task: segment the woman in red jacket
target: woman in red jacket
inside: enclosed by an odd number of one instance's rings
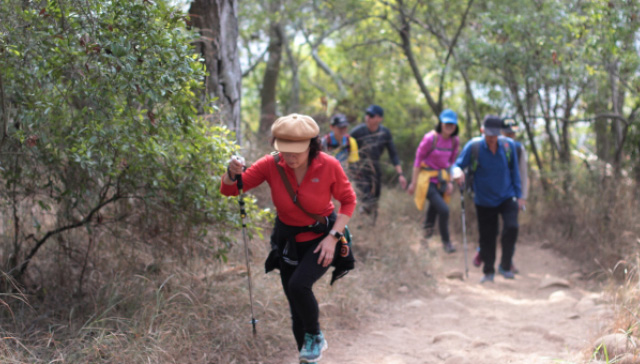
[[[266,181],[270,185],[272,199],[277,211],[277,217],[271,239],[273,251],[266,263],[280,269],[283,288],[290,306],[294,334],[302,363],[312,363],[319,360],[327,344],[320,329],[318,304],[311,287],[328,269],[336,254],[336,247],[355,208],[356,196],[338,160],[322,152],[318,136],[319,130],[317,123],[308,115],[292,114],[277,119],[272,126],[272,145],[280,153],[264,156],[243,172],[243,166],[238,160],[232,159],[222,180],[221,191],[226,196],[237,195],[236,176],[242,175],[245,190],[249,190]],[[282,167],[299,203],[307,213],[295,204],[288,192],[277,166]],[[331,196],[340,202],[340,208],[336,216]],[[326,219],[326,223],[320,223],[306,213],[318,215]]]

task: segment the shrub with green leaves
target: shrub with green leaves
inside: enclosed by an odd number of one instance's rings
[[[0,119],[2,130],[0,145],[0,206],[4,227],[0,242],[3,269],[20,278],[38,251],[55,236],[74,230],[90,235],[106,224],[109,232],[122,221],[122,210],[137,210],[141,220],[169,216],[171,226],[182,226],[202,240],[207,234],[206,227],[237,223],[228,219],[237,208],[219,196],[218,188],[225,161],[235,149],[228,129],[213,124],[202,116],[214,113],[200,99],[205,70],[190,44],[196,37],[185,29],[184,14],[161,1],[133,0],[91,1],[79,0],[37,1],[5,0],[0,3]]]

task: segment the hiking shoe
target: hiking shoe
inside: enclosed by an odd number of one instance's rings
[[[314,335],[309,333],[305,333],[304,341],[302,349],[300,351],[299,360],[303,363],[311,363],[319,361],[322,357],[322,352],[328,348],[328,345],[321,331],[318,335]]]
[[[480,283],[490,282],[494,282],[494,274],[492,273],[490,274],[488,274],[484,275],[480,281]]]
[[[431,238],[434,234],[434,227],[432,226],[430,227],[426,227],[425,230],[424,237],[427,239]]]
[[[452,253],[456,251],[456,248],[450,243],[452,242],[443,242],[443,249],[448,253]]]
[[[506,271],[500,266],[498,268],[498,273],[502,275],[505,279],[514,279],[515,277],[514,273],[511,271],[510,270]]]
[[[513,262],[511,264],[510,271],[514,273],[514,274],[518,274],[520,273],[518,269],[516,267]]]
[[[476,267],[480,267],[482,264],[482,260],[480,255],[480,251],[478,250],[472,261],[472,264]]]

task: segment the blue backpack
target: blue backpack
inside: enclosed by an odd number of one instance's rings
[[[482,139],[477,139],[471,146],[471,161],[469,165],[465,170],[465,175],[467,176],[466,183],[466,189],[473,198],[474,194],[474,176],[479,164],[479,152],[482,141]],[[513,168],[513,153],[512,149],[509,144],[506,137],[500,136],[498,138],[498,144],[502,143],[505,149],[505,153],[510,170]],[[517,150],[518,158],[521,151]]]

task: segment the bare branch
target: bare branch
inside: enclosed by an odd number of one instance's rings
[[[242,74],[242,78],[244,78],[248,76],[260,63],[262,63],[264,58],[268,51],[268,47],[267,47],[251,66],[244,72]]]
[[[25,272],[29,263],[43,244],[51,237],[62,232],[79,227],[83,226],[89,223],[93,217],[93,215],[105,206],[122,198],[124,198],[118,194],[116,194],[107,200],[101,202],[96,206],[81,220],[75,223],[64,226],[50,231],[45,234],[44,237],[37,241],[36,245],[31,250],[25,259],[21,264],[19,268],[19,272],[14,276],[19,279]]]
[[[301,29],[307,43],[311,48],[311,55],[317,66],[331,78],[338,88],[339,92],[339,99],[344,99],[347,95],[347,91],[340,75],[333,71],[321,58],[318,53],[318,48],[327,37],[340,29],[359,21],[358,17],[344,22],[335,24],[315,39],[313,42],[305,28]]]
[[[386,39],[382,38],[384,39],[379,39],[369,40],[367,41],[354,44],[350,49],[354,49],[362,47],[368,47],[374,45],[378,45],[386,43],[389,43],[394,45],[400,48],[402,48],[402,44],[390,39]]]
[[[562,116],[540,115],[527,115],[526,117],[529,119],[545,119],[561,121],[567,123],[573,124],[577,123],[586,122],[584,123],[594,122],[599,119],[615,119],[620,121],[626,125],[630,125],[632,121],[635,117],[635,113],[640,109],[640,105],[633,110],[633,111],[629,117],[613,113],[604,113],[598,114],[591,118],[570,119]]]
[[[2,116],[2,137],[0,143],[0,148],[3,144],[7,136],[7,130],[9,123],[9,109],[8,105],[7,98],[4,92],[4,86],[3,82],[2,73],[0,73],[0,104]]]
[[[433,98],[430,91],[424,82],[423,78],[414,55],[411,43],[411,24],[405,14],[401,6],[399,6],[398,11],[401,19],[402,27],[398,33],[402,41],[402,49],[409,62],[411,69],[423,95],[424,95],[430,107],[435,115],[439,115],[441,111],[441,99],[437,102]],[[402,5],[402,1],[398,0],[398,4]]]
[[[466,8],[457,30],[455,35],[448,48],[447,54],[444,61],[440,78],[439,87],[439,94],[438,99],[440,103],[443,97],[444,89],[444,82],[447,72],[448,65],[450,59],[453,54],[457,41],[466,23],[466,20],[474,0],[469,0]]]

